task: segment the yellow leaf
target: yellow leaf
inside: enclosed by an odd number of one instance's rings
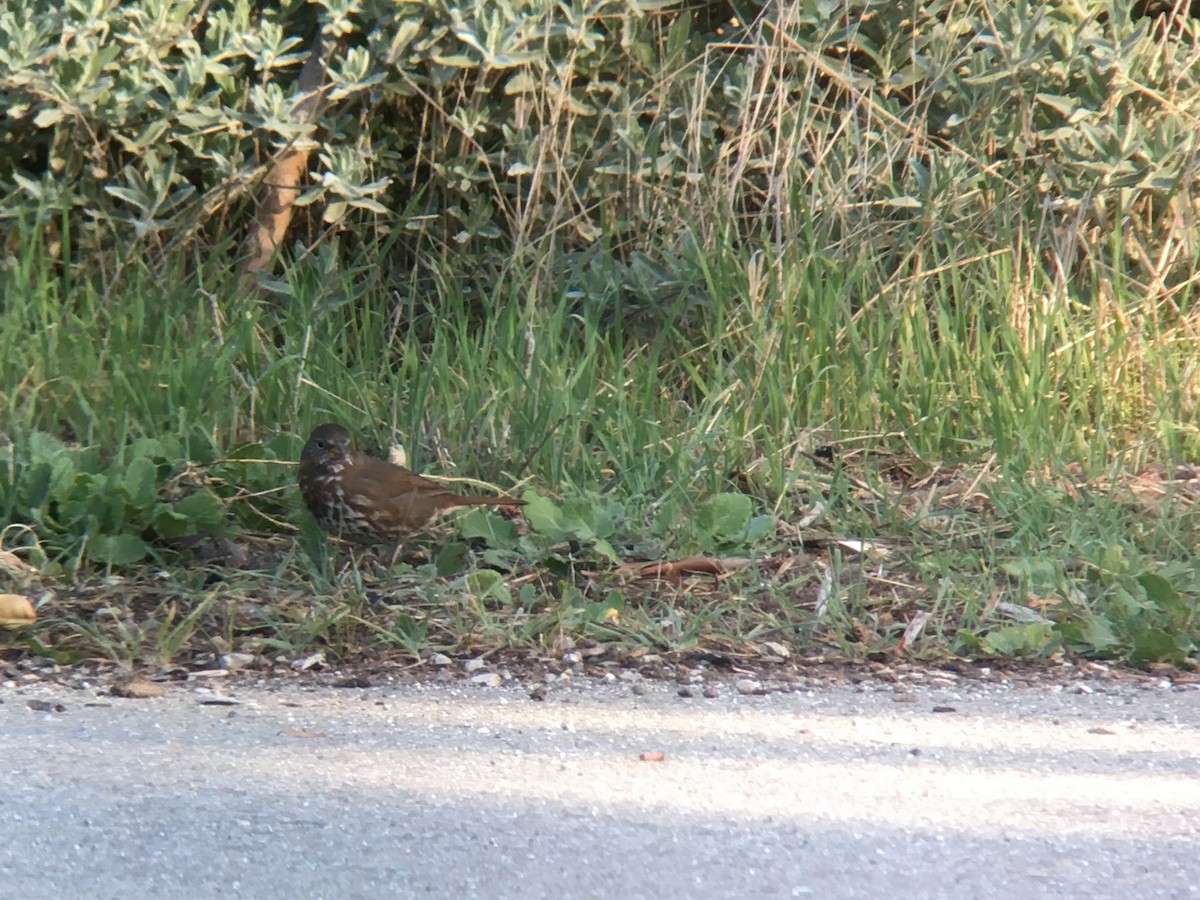
[[[17,594],[0,594],[0,626],[6,626],[17,627],[32,624],[36,619],[36,613],[30,601],[24,596]]]
[[[9,551],[0,550],[0,568],[15,574],[25,574],[35,572],[34,568]]]

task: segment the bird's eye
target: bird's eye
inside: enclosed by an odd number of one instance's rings
[[[326,443],[322,440],[318,439],[315,443],[317,449],[323,450],[326,449]]]

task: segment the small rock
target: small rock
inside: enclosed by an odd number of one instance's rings
[[[501,676],[497,673],[484,673],[473,676],[470,680],[470,684],[486,687],[499,687],[502,681]]]
[[[714,685],[708,685],[703,690],[703,697],[710,699],[715,699],[719,697],[719,689]]]
[[[62,712],[67,708],[61,704],[57,704],[42,700],[30,700],[26,702],[30,709],[34,711],[45,712]]]
[[[529,699],[536,701],[543,701],[547,698],[548,689],[545,683],[534,687],[529,693]]]
[[[784,660],[790,658],[790,651],[783,643],[772,641],[765,641],[760,646],[760,650],[764,652],[763,656],[772,656]]]
[[[324,651],[319,651],[303,658],[292,661],[289,666],[295,671],[303,672],[315,667],[324,667],[326,662]]]
[[[429,661],[432,665],[439,666],[447,666],[452,664],[453,660],[445,654],[439,652],[435,652],[429,656]]]
[[[755,695],[765,693],[762,684],[757,680],[745,678],[746,679],[740,679],[736,682],[735,686],[738,692],[743,695]]]
[[[255,661],[255,656],[251,654],[236,652],[220,654],[218,661],[221,667],[228,671],[235,671],[247,667]]]
[[[481,657],[477,657],[462,661],[462,666],[467,673],[476,672],[483,668],[487,665],[486,660]]]
[[[647,692],[646,686],[640,682],[636,682],[632,685],[631,690],[634,696],[644,696]]]
[[[689,686],[683,686],[678,689],[677,695],[682,698],[691,698],[695,696],[692,690]]]

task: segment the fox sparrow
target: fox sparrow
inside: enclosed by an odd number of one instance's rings
[[[347,429],[335,424],[324,424],[314,429],[302,452],[299,470],[299,485],[306,506],[323,529],[333,533],[379,541],[395,541],[420,528],[437,513],[455,507],[482,505],[513,507],[524,505],[524,500],[504,497],[465,496],[452,493],[438,483],[404,468],[354,450]]]

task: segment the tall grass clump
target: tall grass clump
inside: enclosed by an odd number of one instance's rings
[[[666,499],[686,505],[749,484],[765,508],[786,509],[817,450],[901,453],[926,464],[997,461],[1017,473],[1079,467],[1091,473],[1187,459],[1198,452],[1194,217],[1200,49],[1196,24],[1179,12],[1135,17],[1126,3],[974,0],[920,5],[600,1],[586,7],[543,0],[352,4],[340,0],[267,8],[246,2],[75,4],[56,11],[29,0],[0,15],[1,427],[14,448],[5,503],[11,514],[44,494],[15,487],[38,468],[30,436],[43,432],[114,462],[137,440],[164,485],[183,462],[205,466],[223,503],[254,494],[253,522],[287,522],[296,507],[288,465],[316,421],[343,420],[377,448],[399,440],[417,468],[471,471],[499,483],[611,492],[651,511]],[[238,269],[240,242],[271,160],[302,145],[312,152],[277,268],[249,280]],[[299,70],[314,59],[323,73],[319,115],[297,116]],[[138,505],[125,531],[168,513]],[[42,528],[69,530],[47,510]]]

